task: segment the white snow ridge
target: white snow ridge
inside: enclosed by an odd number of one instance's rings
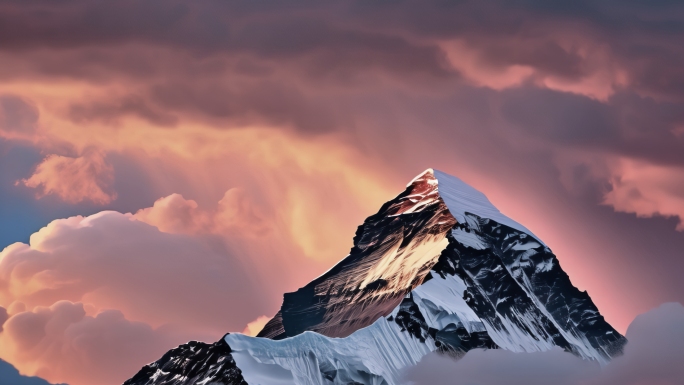
[[[545,351],[558,346],[577,356],[604,364],[621,352],[626,340],[603,319],[588,295],[574,287],[549,248],[525,227],[502,214],[483,194],[455,177],[429,169],[410,182],[405,191],[387,203],[359,227],[350,254],[328,271],[297,291],[285,294],[281,309],[256,337],[230,333],[214,344],[191,343],[172,350],[158,361],[146,366],[125,385],[250,384],[345,385],[349,384],[382,385],[399,384],[402,370],[417,363],[427,353],[437,351],[457,359],[471,349],[503,349],[519,352]]]

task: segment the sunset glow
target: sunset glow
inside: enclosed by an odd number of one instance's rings
[[[254,335],[278,310],[283,297],[320,275],[349,253],[357,227],[425,169],[434,168],[455,175],[484,193],[502,212],[529,228],[551,248],[576,287],[587,291],[608,322],[623,334],[636,316],[669,301],[684,303],[684,65],[684,8],[675,2],[650,8],[637,2],[576,5],[573,9],[501,3],[428,4],[423,2],[377,3],[245,3],[160,1],[73,2],[0,1],[0,212],[0,357],[22,373],[72,385],[117,385],[174,346],[192,339],[212,341],[231,331]]]

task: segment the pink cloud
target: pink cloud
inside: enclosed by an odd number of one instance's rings
[[[31,236],[30,244],[17,243],[8,247],[0,253],[0,305],[6,306],[17,301],[24,303],[29,310],[37,306],[48,306],[62,299],[90,304],[96,309],[119,309],[133,319],[156,325],[172,322],[189,330],[210,330],[219,334],[228,330],[241,330],[247,322],[269,310],[269,304],[275,307],[278,298],[263,299],[264,292],[274,290],[258,284],[259,272],[243,266],[240,261],[252,255],[235,255],[243,253],[243,247],[230,238],[224,242],[217,238],[203,235],[197,237],[161,232],[157,228],[136,220],[131,215],[114,212],[104,212],[87,217],[74,217],[55,221]]]
[[[87,316],[82,303],[74,303],[67,301],[59,301],[48,307],[38,307],[33,310],[14,315],[5,323],[5,331],[0,334],[0,356],[10,361],[24,373],[40,376],[53,382],[63,381],[73,385],[108,385],[122,382],[138,370],[145,363],[153,361],[171,347],[187,342],[189,335],[169,327],[152,328],[149,324],[130,321],[118,310],[105,310],[94,316]]]
[[[41,162],[30,177],[21,181],[25,186],[38,189],[40,197],[53,194],[65,201],[71,203],[76,203],[88,200],[98,204],[107,204],[116,198],[116,193],[108,191],[113,179],[113,169],[105,160],[102,154],[96,151],[89,151],[79,157],[70,157],[51,154]]]
[[[198,207],[197,201],[185,199],[181,194],[173,194],[159,199],[150,207],[139,210],[134,217],[138,220],[154,226],[163,232],[172,233],[199,234],[203,233],[220,235],[238,232],[242,235],[264,236],[272,230],[273,214],[265,210],[261,205],[257,204],[240,188],[233,188],[226,191],[215,210],[205,210]]]
[[[617,211],[635,214],[640,217],[650,217],[654,216],[675,217],[679,218],[677,230],[684,231],[684,170],[680,167],[655,165],[645,162],[622,158],[612,164],[611,175],[609,181],[612,188],[605,196],[603,203],[611,206]]]
[[[579,34],[562,36],[558,31],[548,31],[544,35],[522,37],[518,36],[506,38],[478,38],[445,40],[440,43],[451,65],[473,84],[498,90],[516,87],[529,83],[543,88],[582,95],[605,102],[620,88],[628,84],[628,73],[605,46]],[[575,69],[564,69],[567,73],[563,73],[562,68],[555,68],[547,63],[549,56],[557,56],[559,60],[569,62],[575,59]],[[563,67],[556,62],[556,67]]]
[[[196,203],[176,195],[160,199],[154,206],[135,215],[108,211],[89,216],[55,220],[30,237],[30,244],[16,243],[4,249],[0,254],[0,310],[9,309],[4,332],[0,334],[0,357],[8,360],[23,372],[72,385],[86,385],[119,383],[146,363],[157,358],[171,347],[191,339],[215,340],[226,332],[258,327],[259,315],[275,313],[287,279],[274,280],[275,275],[287,271],[278,267],[285,255],[256,238],[249,223],[245,232],[237,231],[237,222],[228,220],[244,214],[246,205],[227,194],[214,211],[200,209]],[[245,264],[257,255],[261,256],[261,263]],[[153,221],[158,228],[141,220]],[[262,271],[258,266],[271,266]]]

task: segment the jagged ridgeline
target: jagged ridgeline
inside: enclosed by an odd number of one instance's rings
[[[402,369],[417,364],[428,352],[437,351],[457,358],[472,349],[504,349],[516,352],[545,351],[557,346],[581,358],[605,363],[621,352],[626,340],[605,321],[587,293],[575,288],[550,249],[527,229],[499,212],[484,195],[455,177],[430,169],[415,178],[400,195],[383,205],[378,213],[368,218],[358,229],[349,255],[328,271],[294,293],[286,293],[280,310],[256,337],[229,333],[216,344],[190,343],[169,351],[162,359],[145,367],[125,385],[292,384],[366,384],[370,385],[399,384]]]

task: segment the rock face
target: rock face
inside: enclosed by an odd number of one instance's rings
[[[370,217],[358,228],[353,247],[348,256],[327,272],[294,293],[285,293],[281,310],[257,336],[275,339],[291,337],[308,330],[332,337],[344,337],[375,322],[379,317],[387,315],[402,302],[403,297],[421,283],[448,243],[446,236],[457,222],[439,196],[436,184],[431,182],[432,174],[423,174],[411,183],[404,192],[383,206],[378,213]]]
[[[264,384],[399,384],[401,370],[416,363],[427,353],[436,350],[457,358],[474,348],[500,348],[518,352],[544,351],[558,346],[579,357],[604,363],[621,352],[626,340],[605,321],[587,294],[574,287],[549,248],[526,228],[500,213],[484,195],[456,178],[438,171],[428,170],[411,181],[404,192],[386,204],[358,228],[350,254],[327,272],[294,293],[285,294],[282,308],[255,338],[231,333],[213,345],[184,345],[171,351],[160,360],[147,366],[125,384]]]
[[[223,338],[214,344],[191,341],[169,351],[159,360],[144,367],[133,377],[125,382],[124,385],[140,385],[147,384],[164,385],[187,384],[226,385],[247,385],[242,376],[241,371],[237,367],[231,355],[231,350]]]

